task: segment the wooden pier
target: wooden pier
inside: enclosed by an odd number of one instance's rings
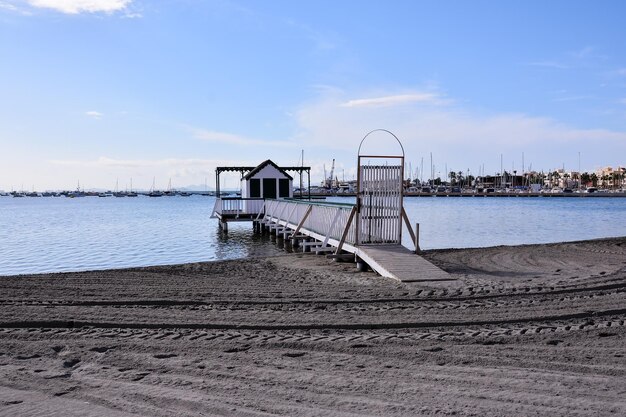
[[[399,244],[356,244],[357,228],[356,216],[357,206],[352,204],[330,203],[323,203],[293,200],[266,200],[263,210],[253,224],[256,232],[269,233],[293,248],[308,252],[325,255],[342,260],[348,260],[356,262],[360,269],[370,268],[380,275],[403,282],[451,281],[451,276],[417,254],[419,250],[418,234],[411,230],[412,239],[416,249],[413,251]],[[408,222],[405,226],[410,229]]]
[[[218,199],[212,215],[219,218],[221,228],[227,232],[228,221],[254,220],[254,231],[264,233],[268,232],[292,247],[319,254],[325,254],[338,260],[353,260],[360,270],[372,269],[382,276],[405,282],[436,281],[451,280],[451,276],[418,255],[419,251],[419,227],[414,231],[403,206],[404,188],[404,150],[398,138],[387,130],[380,129],[369,132],[362,140],[358,151],[356,204],[326,203],[292,199],[289,190],[292,178],[286,174],[286,170],[310,171],[308,167],[281,168],[269,160],[256,167],[217,168],[217,183],[221,170],[248,172],[247,176],[242,176],[242,188],[247,194],[243,197],[261,197],[265,198]],[[380,134],[393,136],[394,145],[399,145],[399,154],[374,155],[363,151],[367,137]],[[402,246],[403,225],[407,228],[415,248],[414,252]],[[380,144],[380,139],[373,143]]]

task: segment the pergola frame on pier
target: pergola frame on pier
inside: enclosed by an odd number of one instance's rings
[[[220,174],[224,172],[240,172],[240,181],[250,172],[257,168],[256,166],[233,166],[229,167],[216,167],[216,197],[221,197],[220,184]],[[303,198],[303,191],[302,187],[303,179],[303,175],[305,172],[307,176],[308,192],[309,199],[311,194],[310,177],[310,173],[311,167],[305,166],[290,166],[286,167],[278,167],[284,171],[298,172],[300,181],[300,198]]]

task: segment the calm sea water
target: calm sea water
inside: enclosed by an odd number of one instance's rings
[[[228,235],[219,233],[217,220],[210,218],[215,198],[202,196],[149,198],[140,196],[136,198],[22,198],[0,197],[0,275],[48,272],[60,272],[182,263],[261,256],[280,252],[266,240],[253,234],[251,223],[230,224]],[[626,199],[614,198],[405,198],[405,205],[411,221],[420,223],[420,241],[423,249],[541,243],[626,235]],[[353,198],[333,198],[328,201],[353,202]],[[406,232],[404,245],[411,246]]]

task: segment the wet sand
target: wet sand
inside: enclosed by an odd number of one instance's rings
[[[173,266],[0,278],[0,415],[128,416],[215,415],[240,416],[285,415],[289,416],[420,415],[531,416],[626,415],[626,237],[570,243],[470,249],[427,251],[425,257],[457,278],[452,282],[403,284],[368,273],[359,273],[353,264],[337,263],[320,256],[291,254],[278,257]]]

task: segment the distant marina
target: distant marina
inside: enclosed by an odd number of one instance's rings
[[[527,190],[512,190],[486,189],[477,191],[472,189],[458,191],[436,187],[432,189],[405,192],[404,197],[537,197],[626,197],[626,190],[618,189],[596,189],[579,191],[557,189],[542,190],[538,192],[534,192]],[[214,197],[218,194],[213,191],[206,192],[202,191],[141,191],[123,192],[73,191],[20,192],[15,191],[4,193],[0,193],[0,197],[12,197],[16,198],[31,197],[64,197],[68,198],[89,197],[184,197],[197,196]],[[355,197],[356,193],[351,191],[312,189],[310,195],[306,192],[302,193],[303,198]],[[241,194],[238,190],[220,192],[220,196],[237,196]],[[297,188],[294,192],[297,198],[301,198]]]
[[[515,171],[498,173],[491,175],[484,174],[484,168],[480,168],[481,175],[475,176],[468,172],[458,172],[450,171],[444,180],[434,173],[434,166],[431,167],[430,179],[423,179],[423,160],[422,167],[414,171],[410,167],[406,170],[408,178],[404,182],[404,195],[408,197],[589,197],[626,197],[626,167],[605,167],[592,173],[560,169],[547,173],[532,171],[525,171],[519,174]],[[152,197],[177,196],[188,197],[193,195],[210,196],[240,196],[241,188],[220,190],[219,184],[211,191],[205,179],[203,190],[181,189],[173,189],[171,178],[166,189],[157,189],[155,177],[149,190],[134,190],[131,177],[129,189],[120,192],[117,181],[113,190],[86,190],[78,183],[76,190],[35,191],[34,186],[30,192],[25,190],[8,192],[0,190],[0,196],[23,197],[130,197],[145,196]],[[293,195],[297,198],[323,198],[332,196],[341,197],[354,197],[356,193],[356,180],[339,179],[335,171],[335,160],[329,173],[324,167],[324,179],[317,185],[310,183],[306,187],[301,177],[299,187],[294,184]],[[223,167],[224,170],[238,170],[234,167]]]

